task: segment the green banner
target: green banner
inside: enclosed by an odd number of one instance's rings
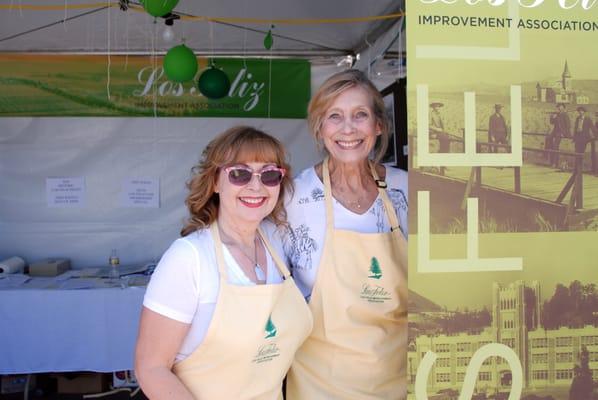
[[[280,59],[274,60],[203,58],[198,59],[199,69],[195,80],[183,83],[170,82],[164,74],[161,57],[154,61],[151,57],[131,56],[36,55],[0,54],[0,116],[185,116],[285,118],[305,118],[310,94],[311,75],[309,62],[305,60]],[[211,61],[218,68],[225,72],[230,82],[228,95],[220,99],[208,99],[197,88],[197,79],[209,66]]]
[[[581,0],[410,0],[408,8],[408,99],[410,160],[409,307],[408,399],[545,400],[582,400],[597,399],[598,375],[598,159],[598,51],[598,2]]]

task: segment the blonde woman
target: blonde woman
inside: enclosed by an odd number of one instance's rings
[[[313,96],[308,109],[308,121],[312,134],[328,155],[322,162],[301,172],[295,179],[295,194],[287,206],[290,229],[285,240],[285,252],[293,271],[293,275],[309,304],[314,320],[314,328],[310,336],[298,351],[287,380],[287,400],[352,399],[400,399],[406,397],[407,291],[406,272],[407,172],[377,163],[387,148],[389,128],[381,95],[361,71],[349,70],[331,76]]]

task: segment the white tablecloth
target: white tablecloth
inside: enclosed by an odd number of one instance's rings
[[[134,349],[145,287],[129,287],[124,289],[120,288],[108,288],[77,290],[35,289],[8,289],[0,290],[0,374],[78,371],[90,371],[107,372],[133,369],[134,361]]]

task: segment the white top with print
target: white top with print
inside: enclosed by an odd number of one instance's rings
[[[303,295],[309,300],[317,273],[322,253],[326,229],[325,224],[326,220],[323,183],[318,177],[314,168],[310,167],[299,174],[294,180],[295,190],[293,197],[286,205],[290,230],[282,233],[283,246],[287,262],[291,269],[295,280]],[[350,230],[363,233],[378,233],[390,231],[390,224],[381,198],[379,195],[369,210],[363,214],[357,214],[347,209],[339,201],[333,200],[335,229]],[[408,185],[407,172],[387,165],[386,170],[387,193],[398,215],[402,233],[407,237],[408,227]]]

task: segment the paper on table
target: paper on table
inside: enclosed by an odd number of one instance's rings
[[[59,281],[67,280],[73,278],[111,278],[110,269],[113,267],[94,267],[96,268],[75,269],[69,270],[55,278]],[[144,265],[122,265],[118,266],[118,270],[120,277],[130,275],[143,273],[150,267],[156,266],[152,262]]]
[[[122,265],[118,266],[118,271],[120,276],[132,275],[142,273],[147,270],[149,264],[144,265]],[[107,278],[110,278],[110,269],[113,267],[104,267],[100,268],[95,276]]]
[[[33,277],[22,286],[23,289],[55,289],[57,285],[57,281],[56,281],[55,277]]]
[[[20,274],[5,274],[0,276],[0,289],[12,288],[16,288],[21,287],[25,283],[31,279],[28,275]]]
[[[56,281],[63,281],[68,280],[72,278],[89,278],[98,277],[100,268],[86,268],[82,269],[73,269],[69,270],[62,274],[56,277]]]
[[[133,275],[129,277],[128,284],[129,287],[134,286],[147,286],[149,282],[150,278],[150,276],[142,275]]]
[[[85,279],[81,278],[79,279],[70,279],[62,282],[59,287],[61,289],[91,289],[103,287],[105,286],[101,280],[95,279]]]

